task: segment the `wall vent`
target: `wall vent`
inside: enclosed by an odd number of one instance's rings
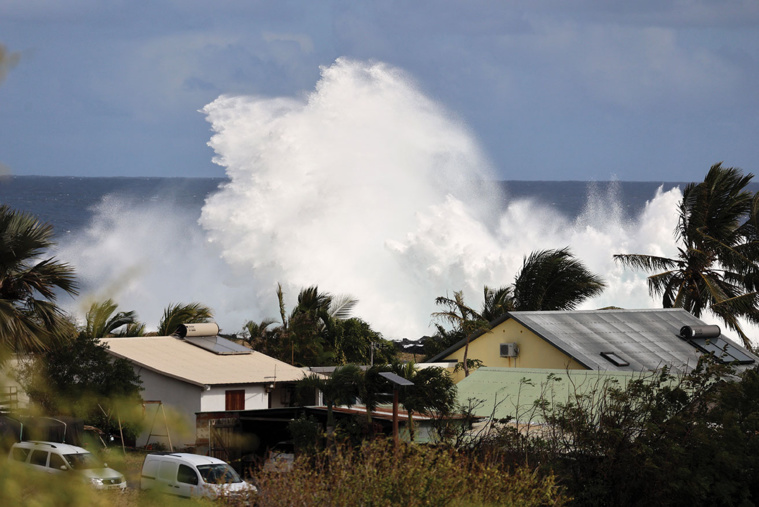
[[[515,343],[507,343],[503,344],[500,344],[500,357],[517,357],[519,350],[519,346]]]

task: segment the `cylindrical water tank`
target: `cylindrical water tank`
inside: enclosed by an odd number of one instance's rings
[[[174,334],[179,336],[180,338],[184,338],[188,336],[217,336],[219,329],[217,323],[191,323],[189,324],[183,324],[178,327]]]
[[[704,325],[702,326],[683,326],[680,330],[680,336],[685,339],[694,338],[715,338],[720,336],[721,332],[719,325]]]

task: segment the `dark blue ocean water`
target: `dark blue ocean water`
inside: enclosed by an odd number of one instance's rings
[[[45,222],[51,223],[57,236],[73,233],[85,226],[92,215],[92,208],[98,204],[105,195],[112,194],[129,200],[137,205],[158,200],[169,201],[180,210],[198,215],[206,197],[227,180],[220,178],[103,178],[16,176],[0,180],[0,203],[6,204],[15,209],[32,213]],[[647,201],[653,198],[658,187],[663,185],[665,191],[677,186],[684,187],[684,183],[646,182],[598,182],[594,183],[581,181],[505,181],[497,183],[505,189],[509,199],[529,198],[554,208],[569,217],[574,217],[581,213],[586,203],[589,192],[593,190],[602,195],[606,195],[610,187],[616,188],[615,198],[620,200],[622,208],[628,216],[634,217],[641,211]],[[759,190],[759,183],[754,190]]]

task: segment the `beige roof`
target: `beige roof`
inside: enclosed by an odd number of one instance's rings
[[[303,378],[307,373],[303,370],[256,351],[246,354],[218,355],[175,337],[153,337],[104,338],[100,340],[109,346],[112,355],[126,359],[135,364],[168,376],[199,385],[244,384],[271,382],[294,381]]]

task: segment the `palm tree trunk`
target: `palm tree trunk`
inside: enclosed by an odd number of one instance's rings
[[[468,355],[469,339],[469,335],[467,335],[464,353],[463,360],[463,368],[465,376],[466,377],[468,377],[469,373],[468,362]]]

